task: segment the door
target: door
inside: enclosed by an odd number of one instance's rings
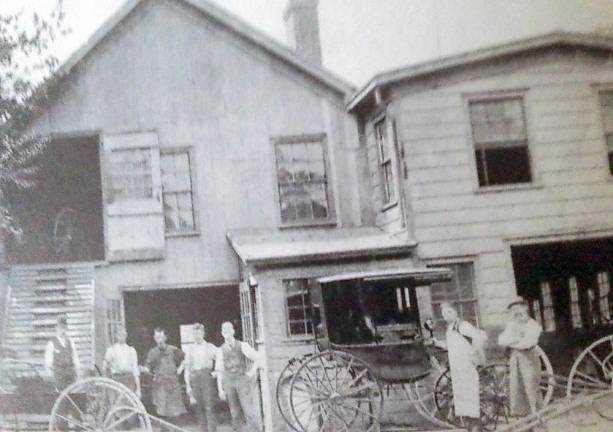
[[[106,187],[105,196],[106,236],[106,256],[108,261],[159,259],[164,257],[164,247],[165,243],[159,146],[157,132],[136,132],[122,134],[104,135],[103,142],[105,161]]]

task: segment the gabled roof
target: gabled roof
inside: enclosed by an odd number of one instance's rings
[[[293,231],[282,231],[271,229],[241,229],[227,231],[227,237],[232,247],[244,263],[254,265],[268,265],[298,263],[315,260],[319,261],[388,255],[405,254],[410,253],[417,244],[401,240],[375,227],[357,227],[355,228],[328,228]]]
[[[205,0],[171,0],[173,1],[186,4],[196,9],[210,19],[246,40],[254,44],[303,73],[315,79],[330,88],[344,95],[351,94],[355,89],[351,84],[322,67],[310,63],[297,56],[295,52],[256,29],[242,20]],[[59,76],[63,76],[68,74],[109,34],[139,5],[151,0],[128,0],[59,68]]]
[[[541,49],[559,46],[574,47],[609,51],[613,52],[613,38],[591,34],[586,34],[566,32],[554,32],[548,34],[467,52],[393,70],[375,75],[369,82],[355,93],[349,100],[346,107],[350,112],[361,106],[376,90],[401,82],[408,82],[434,73],[451,70],[480,62],[488,61]]]

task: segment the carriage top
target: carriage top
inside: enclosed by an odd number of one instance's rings
[[[380,380],[390,382],[407,382],[416,380],[428,374],[430,370],[429,354],[423,342],[421,314],[429,302],[429,284],[450,280],[451,272],[444,268],[405,268],[343,274],[319,278],[316,283],[309,285],[309,295],[315,340],[320,351],[331,348],[355,354],[368,363]]]

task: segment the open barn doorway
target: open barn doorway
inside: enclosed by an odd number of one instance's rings
[[[221,324],[226,321],[234,322],[237,338],[241,339],[241,321],[238,285],[198,288],[128,291],[124,292],[124,301],[125,321],[128,334],[128,343],[136,349],[140,365],[145,363],[148,350],[154,345],[153,332],[156,327],[165,328],[168,338],[167,343],[182,348],[181,326],[199,322],[205,325],[206,332],[205,339],[219,347],[224,341],[220,333]],[[143,375],[141,379],[144,403],[149,411],[154,413],[151,401],[151,377]],[[226,403],[218,401],[216,413],[218,420],[223,422],[228,415]],[[181,423],[195,424],[196,420],[193,414],[181,419]],[[182,375],[180,381],[184,384]]]

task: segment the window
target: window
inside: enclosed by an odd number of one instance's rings
[[[292,280],[287,280],[283,281],[285,293],[288,330],[288,336],[300,336],[313,334],[310,303],[308,288],[309,283],[309,279],[296,279]]]
[[[165,228],[166,233],[194,232],[196,228],[195,223],[190,162],[190,155],[188,150],[175,150],[162,153],[160,157],[161,177],[162,185]]]
[[[107,333],[108,343],[111,344],[115,342],[117,330],[124,325],[122,303],[120,299],[107,299],[106,306],[106,311]]]
[[[544,330],[549,332],[550,331],[555,331],[556,329],[555,315],[554,310],[550,284],[548,281],[542,281],[540,285],[541,297],[543,306],[543,310]]]
[[[597,272],[597,281],[599,297],[599,310],[602,323],[603,322],[608,322],[611,318],[611,313],[609,299],[611,289],[609,275],[607,271]]]
[[[396,200],[395,195],[394,181],[392,165],[392,147],[388,132],[388,125],[385,116],[374,124],[374,132],[379,158],[379,168],[382,185],[384,205],[391,204]]]
[[[481,187],[531,182],[531,171],[523,103],[523,99],[517,97],[492,100],[473,101],[469,103],[470,118],[474,143],[478,180]]]
[[[151,169],[151,150],[142,148],[132,148],[128,149],[115,149],[111,151],[110,170],[111,194],[110,201],[121,201],[130,199],[151,198],[153,194],[153,189]]]
[[[575,277],[571,276],[568,280],[571,305],[571,315],[573,328],[582,328],[582,320],[580,307],[577,281]]]
[[[437,323],[442,325],[442,316],[440,312],[440,304],[445,301],[450,301],[457,305],[459,314],[462,318],[475,324],[478,324],[478,309],[477,300],[474,293],[474,267],[472,263],[445,264],[440,265],[453,271],[453,275],[450,281],[432,284],[431,289],[431,293],[434,312],[434,318]]]
[[[613,175],[613,90],[608,90],[600,92],[600,101],[603,118],[605,139],[607,146],[609,169],[610,174]]]
[[[332,215],[328,193],[328,182],[326,170],[326,162],[325,145],[322,136],[316,137],[303,137],[294,139],[282,140],[276,143],[275,147],[281,218],[282,224],[307,223],[330,220]]]

